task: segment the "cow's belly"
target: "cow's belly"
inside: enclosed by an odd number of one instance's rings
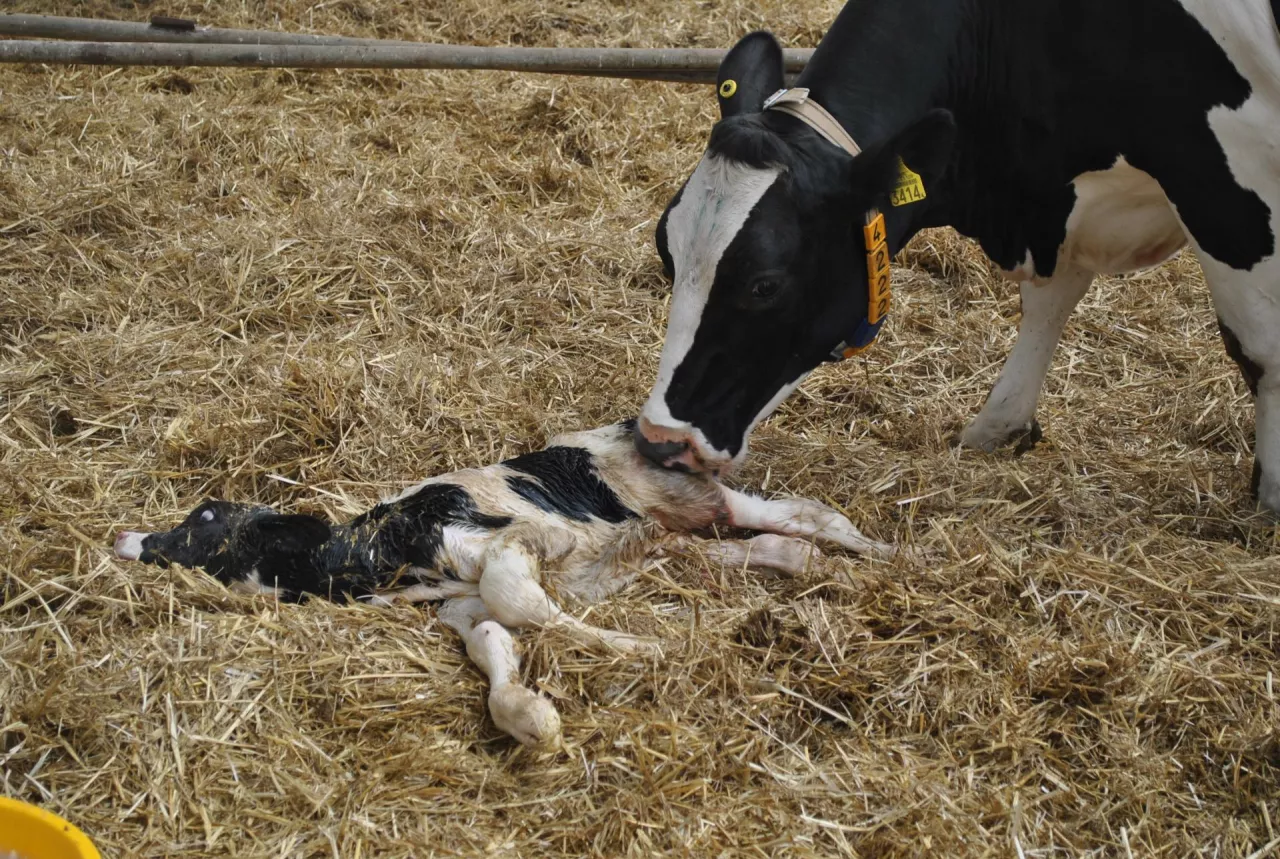
[[[1122,157],[1112,169],[1081,174],[1074,182],[1077,201],[1068,219],[1066,237],[1060,252],[1059,263],[1071,263],[1099,274],[1120,274],[1151,267],[1163,263],[1186,244],[1186,235],[1169,201],[1157,182],[1147,173],[1131,166]]]

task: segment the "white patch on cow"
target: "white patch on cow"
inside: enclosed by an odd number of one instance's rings
[[[1119,274],[1152,267],[1163,263],[1186,244],[1186,235],[1161,187],[1149,174],[1132,166],[1122,156],[1109,170],[1083,173],[1073,182],[1077,198],[1066,225],[1066,237],[1059,256],[1059,264],[1073,264],[1098,274]]]
[[[1022,263],[1016,268],[1009,270],[1002,269],[1001,273],[1006,279],[1021,283],[1025,281],[1032,280],[1035,276],[1035,264],[1032,252],[1028,250]]]
[[[1215,108],[1209,112],[1209,125],[1227,157],[1229,167],[1239,186],[1254,191],[1271,210],[1270,230],[1280,247],[1280,150],[1276,137],[1280,122],[1280,41],[1277,37],[1277,24],[1268,0],[1181,0],[1184,6],[1220,44],[1240,74],[1250,82],[1251,96],[1237,109]],[[1247,271],[1235,270],[1196,247],[1219,318],[1236,334],[1246,355],[1264,368],[1256,405],[1256,456],[1263,468],[1258,497],[1267,508],[1280,513],[1280,254],[1274,253]]]
[[[241,579],[235,580],[228,585],[229,589],[237,593],[251,595],[265,594],[274,595],[280,593],[279,589],[273,586],[264,585],[258,570],[255,566]]]
[[[691,349],[707,303],[721,257],[742,228],[755,206],[781,174],[781,168],[760,169],[743,165],[709,153],[701,161],[686,185],[679,201],[670,211],[667,222],[667,243],[676,273],[667,329],[656,382],[642,414],[652,424],[693,435],[700,452],[728,459],[728,454],[711,447],[703,436],[686,423],[674,419],[666,405],[666,393],[676,371]]]
[[[138,560],[143,550],[143,541],[148,535],[147,533],[126,531],[119,534],[114,545],[114,552],[117,558],[129,560]]]

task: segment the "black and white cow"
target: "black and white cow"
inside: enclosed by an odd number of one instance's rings
[[[726,57],[719,72],[721,113],[704,156],[659,221],[656,244],[675,289],[658,374],[637,429],[636,445],[651,460],[672,467],[718,472],[745,457],[748,435],[817,365],[868,345],[880,324],[863,226],[878,222],[893,255],[921,228],[949,225],[973,239],[1021,287],[1022,317],[1016,344],[982,410],[961,434],[962,445],[985,450],[1040,432],[1034,417],[1040,390],[1065,322],[1096,276],[1155,266],[1190,242],[1203,266],[1226,347],[1256,398],[1255,492],[1265,507],[1280,513],[1280,46],[1277,0],[849,0],[789,95],[767,105],[766,99],[785,86],[779,45],[767,32],[748,35]]]
[[[634,420],[557,438],[545,449],[481,469],[465,470],[430,479],[336,527],[314,516],[280,514],[269,507],[220,501],[200,503],[175,529],[159,533],[121,532],[114,549],[120,558],[201,568],[234,589],[295,600],[308,593],[332,598],[365,597],[374,603],[440,601],[439,618],[462,636],[469,656],[490,679],[489,711],[498,727],[528,745],[554,743],[560,735],[560,720],[551,702],[522,685],[511,628],[557,626],[584,644],[631,652],[656,651],[657,642],[588,625],[562,610],[542,584],[590,604],[615,593],[632,579],[637,563],[658,550],[694,553],[716,563],[799,573],[815,558],[813,540],[880,556],[893,555],[894,548],[865,538],[845,516],[818,502],[798,498],[767,500],[726,488],[709,475],[686,474],[659,468],[638,455],[633,444]],[[700,542],[687,534],[719,524],[764,533],[749,540]]]

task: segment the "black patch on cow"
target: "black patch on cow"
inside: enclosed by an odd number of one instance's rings
[[[613,491],[598,475],[590,452],[580,447],[554,446],[505,461],[503,466],[530,477],[508,476],[507,482],[512,491],[541,509],[580,522],[590,521],[593,517],[614,524],[636,517],[636,513],[625,506]]]

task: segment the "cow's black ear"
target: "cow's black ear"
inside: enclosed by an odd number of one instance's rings
[[[728,53],[720,65],[717,77],[717,95],[722,117],[761,112],[765,99],[785,86],[783,54],[781,46],[771,32],[755,31],[742,38]]]
[[[900,182],[904,166],[920,177],[921,199],[927,198],[928,190],[945,172],[952,153],[956,132],[955,122],[952,113],[943,109],[934,109],[887,141],[866,150],[854,161],[852,193],[861,201],[871,197],[879,205],[883,205]]]
[[[250,524],[259,547],[265,552],[288,554],[304,554],[329,541],[331,535],[330,525],[319,518],[307,515],[271,513],[254,519]]]

